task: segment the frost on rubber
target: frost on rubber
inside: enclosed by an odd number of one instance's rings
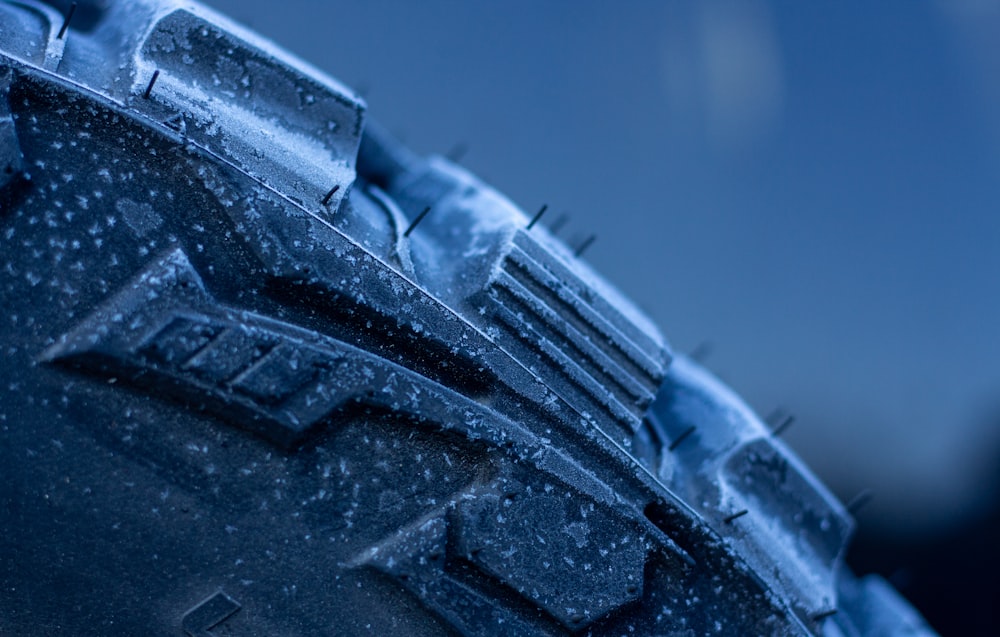
[[[856,580],[841,564],[853,523],[843,507],[728,389],[691,361],[673,356],[656,327],[555,238],[495,191],[444,158],[419,158],[364,121],[364,103],[349,90],[198,4],[173,2],[81,3],[67,24],[68,5],[0,2],[0,257],[4,362],[0,369],[0,455],[5,531],[0,537],[0,634],[369,634],[930,635],[920,618],[879,579]]]

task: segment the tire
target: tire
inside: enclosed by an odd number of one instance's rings
[[[545,227],[466,171],[441,157],[416,157],[366,120],[364,103],[348,89],[199,4],[166,1],[55,3],[0,2],[0,230],[4,357],[0,372],[0,449],[4,530],[0,538],[0,635],[193,635],[933,635],[920,617],[881,578],[856,579],[842,561],[854,523],[846,510],[734,394],[692,360],[672,353],[657,328]]]

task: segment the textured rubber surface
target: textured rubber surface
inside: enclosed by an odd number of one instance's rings
[[[365,122],[365,105],[351,91],[198,4],[167,2],[86,2],[75,7],[22,1],[0,4],[0,259],[4,358],[0,373],[0,517],[0,635],[269,635],[368,634],[931,635],[921,619],[880,580],[856,580],[841,564],[853,522],[841,505],[728,389],[692,361],[674,356],[655,326],[544,228],[476,178],[444,159],[416,157]]]

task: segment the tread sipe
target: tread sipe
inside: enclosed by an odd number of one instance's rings
[[[366,120],[364,102],[347,88],[197,3],[165,1],[50,3],[0,2],[0,282],[3,361],[0,367],[0,634],[7,635],[828,635],[932,635],[919,616],[878,578],[856,579],[842,564],[853,521],[846,510],[734,394],[693,361],[674,355],[656,327],[546,228],[468,172],[443,158],[415,156]]]

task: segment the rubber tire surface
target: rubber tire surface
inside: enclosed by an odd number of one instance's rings
[[[539,222],[447,159],[416,157],[366,120],[364,102],[348,89],[201,5],[145,0],[140,2],[0,3],[0,279],[3,362],[0,368],[0,634],[145,635],[495,634],[680,635],[932,635],[917,613],[879,578],[856,579],[842,564],[853,522],[844,508],[738,398],[695,362],[673,354],[656,327]]]

